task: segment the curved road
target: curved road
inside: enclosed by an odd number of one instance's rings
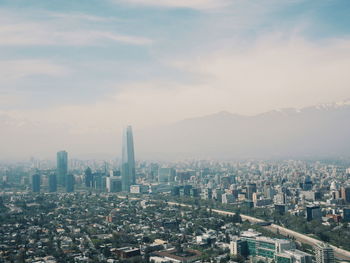
[[[321,241],[316,239],[289,229],[284,227],[279,226],[275,224],[271,224],[271,225],[264,227],[267,229],[271,231],[275,232],[279,231],[280,234],[287,236],[293,237],[298,241],[302,243],[305,243],[314,246],[318,243],[322,242]],[[342,260],[346,260],[350,261],[350,251],[349,251],[330,245],[334,250],[335,257]],[[254,217],[253,217],[246,215],[240,214],[241,218],[250,222],[256,223],[260,222],[264,222],[265,221]],[[235,213],[222,210],[214,209],[212,209],[213,212],[224,215],[234,215]],[[191,207],[191,205],[184,204],[175,202],[166,202],[170,205],[177,205],[187,207]]]

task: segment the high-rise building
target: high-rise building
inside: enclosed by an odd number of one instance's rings
[[[106,188],[108,192],[121,192],[122,188],[122,185],[120,176],[109,176],[111,177],[106,177]]]
[[[72,174],[68,174],[66,177],[66,192],[74,192],[74,185],[75,181],[74,180],[74,176]]]
[[[176,174],[176,170],[173,168],[160,168],[158,171],[158,181],[161,183],[173,182],[175,178]]]
[[[350,203],[350,187],[348,186],[346,187],[341,187],[341,190],[340,191],[341,197],[345,202]]]
[[[40,174],[35,174],[33,175],[32,176],[32,191],[34,192],[38,192],[36,193],[40,192],[41,178]]]
[[[308,205],[310,206],[306,206],[306,214],[305,214],[307,221],[317,220],[321,220],[322,216],[322,212],[321,211],[320,206],[316,205]]]
[[[346,208],[343,208],[343,220],[347,222],[350,222],[350,207]]]
[[[135,165],[134,148],[133,137],[132,128],[131,126],[127,126],[123,133],[122,148],[122,159],[121,166],[122,186],[122,190],[126,192],[130,192],[130,186],[136,184]]]
[[[85,171],[85,186],[88,187],[93,187],[93,175],[90,167],[88,167]]]
[[[303,184],[303,190],[307,191],[312,190],[313,186],[313,183],[310,176],[306,176]]]
[[[256,193],[257,191],[257,187],[255,183],[249,183],[246,188],[246,195],[247,199],[252,200],[253,197],[253,193]]]
[[[48,180],[49,192],[56,192],[57,190],[57,177],[55,173],[53,173],[49,175]]]
[[[57,167],[58,183],[63,186],[65,186],[67,174],[68,174],[68,153],[65,151],[59,151],[61,152],[57,152]]]
[[[335,261],[334,252],[332,248],[327,244],[323,243],[318,243],[315,247],[315,253],[316,263],[334,263]]]

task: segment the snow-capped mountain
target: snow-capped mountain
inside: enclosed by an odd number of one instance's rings
[[[254,116],[244,116],[223,112],[202,117],[189,119],[164,127],[150,130],[141,134],[139,140],[141,149],[147,152],[169,153],[174,152],[190,155],[235,158],[264,157],[268,158],[279,157],[313,157],[322,156],[327,157],[335,156],[350,155],[350,99],[336,103],[324,104],[298,109],[289,108],[271,111]]]
[[[323,157],[350,156],[350,100],[337,103],[324,104],[298,109],[290,108],[275,110],[253,116],[243,116],[224,111],[201,117],[188,119],[165,126],[157,126],[143,130],[135,130],[135,145],[137,156],[143,158],[211,157],[218,158],[247,158],[254,157],[258,158],[313,157]],[[55,150],[60,149],[66,144],[71,148],[82,153],[87,152],[93,154],[93,150],[97,149],[101,152],[110,153],[114,156],[118,155],[118,141],[116,131],[107,131],[103,133],[73,133],[75,126],[46,121],[34,122],[0,111],[0,121],[1,133],[0,142],[4,154],[15,157],[21,154],[25,156],[38,154],[45,152],[50,155],[54,154]]]

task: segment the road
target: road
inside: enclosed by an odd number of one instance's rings
[[[293,237],[298,241],[302,243],[305,243],[314,246],[318,243],[322,242],[316,239],[289,229],[284,227],[279,226],[275,224],[272,224],[268,226],[263,227],[270,231],[275,232],[279,231],[279,233],[285,236]],[[350,261],[350,251],[349,251],[330,245],[334,250],[335,257],[338,259]],[[263,222],[265,221],[254,217],[253,217],[246,215],[240,214],[241,218],[248,221],[254,223]],[[213,212],[223,215],[234,215],[235,213],[217,209],[212,209],[212,213]],[[175,202],[166,202],[170,205],[177,205],[185,207],[191,207],[191,205],[184,204]]]

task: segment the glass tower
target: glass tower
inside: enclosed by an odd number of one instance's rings
[[[63,186],[65,186],[67,173],[68,173],[68,153],[65,151],[59,151],[61,152],[57,152],[57,167],[58,183]]]
[[[72,174],[68,174],[66,177],[66,192],[74,192],[74,182],[75,184],[74,176]]]
[[[48,178],[49,192],[56,192],[57,190],[57,178],[55,173],[51,173],[53,174],[50,174]]]
[[[32,176],[32,191],[34,192],[38,192],[36,193],[40,192],[41,178],[40,174],[35,174],[33,175]]]
[[[122,147],[121,173],[122,179],[122,191],[129,192],[130,190],[130,186],[135,184],[136,183],[135,172],[135,166],[134,147],[133,138],[132,127],[128,126],[123,130]]]

